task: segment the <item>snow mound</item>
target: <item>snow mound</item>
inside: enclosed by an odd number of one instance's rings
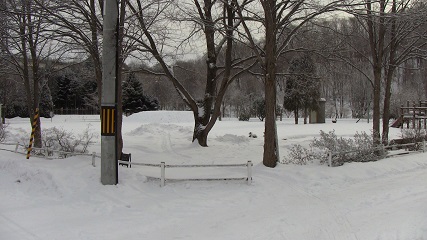
[[[191,127],[185,127],[173,124],[162,124],[152,123],[148,124],[145,124],[125,134],[130,136],[149,135],[155,135],[168,133],[168,134],[172,133],[181,134],[192,134],[192,132]]]
[[[179,123],[194,122],[193,112],[189,111],[150,111],[148,112],[142,112],[134,114],[128,117],[124,117],[123,120],[126,123],[130,122],[153,123]]]
[[[61,195],[55,180],[50,172],[45,169],[38,168],[27,164],[23,164],[19,162],[10,160],[8,161],[0,162],[0,174],[6,176],[6,181],[11,185],[15,185],[15,189],[28,194],[32,195],[45,196],[59,196]]]
[[[226,135],[216,137],[216,140],[220,142],[229,142],[238,144],[242,143],[246,143],[249,142],[249,138],[245,136],[239,136],[231,134],[224,134]]]

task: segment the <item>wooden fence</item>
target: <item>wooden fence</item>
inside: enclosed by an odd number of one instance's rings
[[[160,167],[160,179],[160,186],[164,187],[167,180],[172,181],[212,181],[237,180],[241,180],[245,181],[246,179],[248,185],[251,185],[252,181],[252,168],[253,164],[250,160],[245,164],[228,164],[206,165],[196,165],[198,164],[190,165],[169,165],[162,161],[160,164],[154,164],[138,163],[123,161],[119,160],[118,163],[135,165],[153,167]],[[222,168],[227,167],[225,168],[236,167],[247,167],[247,176],[238,178],[192,178],[178,179],[166,178],[166,168],[207,168],[205,167],[216,168]]]

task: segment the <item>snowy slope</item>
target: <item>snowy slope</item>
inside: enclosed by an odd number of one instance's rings
[[[160,176],[160,169],[144,167],[119,168],[119,184],[115,186],[102,186],[99,181],[100,176],[99,159],[96,167],[91,167],[91,156],[51,160],[33,157],[28,160],[22,155],[0,150],[0,239],[10,240],[33,239],[196,239],[291,239],[331,239],[416,240],[427,239],[427,152],[368,163],[353,163],[333,168],[315,163],[306,166],[280,165],[273,169],[266,168],[261,164],[263,123],[257,121],[239,122],[231,118],[217,123],[209,137],[209,148],[203,148],[191,143],[193,122],[190,112],[145,112],[124,119],[124,130],[125,152],[131,152],[134,162],[157,163],[164,161],[171,164],[209,163],[244,163],[250,159],[255,165],[253,171],[253,184],[249,186],[244,181],[224,182],[168,182],[164,188],[159,188],[159,181],[151,178]],[[365,122],[356,124],[354,120],[341,120],[337,124],[293,125],[291,118],[278,123],[281,152],[284,156],[291,143],[306,144],[322,130],[327,131],[335,129],[337,135],[351,136],[357,131],[369,131],[371,125]],[[78,133],[88,127],[99,133],[99,119],[95,116],[56,116],[53,120],[42,120],[43,127],[57,126]],[[193,169],[167,170],[167,176],[186,178],[202,176],[209,177],[245,176],[245,168],[207,170]],[[11,119],[8,128],[15,139],[24,132],[29,132],[29,119]],[[89,151],[100,152],[99,138],[97,143]],[[255,139],[246,137],[250,130],[259,136]],[[399,130],[393,129],[392,136],[399,136]]]

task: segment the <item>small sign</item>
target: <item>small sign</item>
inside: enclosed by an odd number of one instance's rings
[[[116,111],[115,107],[107,106],[102,106],[101,109],[101,135],[106,136],[114,136],[115,134],[115,117]]]

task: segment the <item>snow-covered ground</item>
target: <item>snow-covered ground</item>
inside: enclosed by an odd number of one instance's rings
[[[250,122],[240,122],[235,119],[228,119],[218,122],[210,134],[207,149],[191,142],[193,123],[191,112],[144,112],[124,119],[124,152],[132,153],[132,162],[178,164],[221,164],[254,162],[253,183],[249,186],[243,181],[215,182],[167,182],[165,187],[159,187],[160,182],[151,178],[160,176],[160,168],[135,166],[131,168],[119,167],[119,184],[115,186],[103,186],[100,182],[100,158],[96,167],[92,167],[90,155],[51,160],[34,157],[26,160],[24,155],[0,150],[0,240],[51,239],[69,240],[84,239],[145,239],[160,240],[179,239],[280,240],[312,239],[363,240],[427,240],[427,153],[422,153],[386,159],[377,162],[344,164],[344,166],[332,168],[314,163],[304,166],[279,164],[274,170],[262,166],[263,138],[263,123],[253,118]],[[307,145],[321,130],[328,131],[335,129],[336,135],[352,137],[357,131],[370,131],[371,124],[353,119],[340,120],[334,125],[329,119],[326,124],[294,125],[291,118],[278,123],[279,144],[282,159],[293,142]],[[52,119],[42,119],[42,126],[46,128],[56,126],[78,134],[88,127],[99,134],[100,124],[98,116],[56,116]],[[245,177],[246,168],[207,169],[166,169],[166,177],[183,178],[208,177]],[[29,119],[8,119],[10,135],[8,142],[16,141],[22,136],[28,136],[30,132]],[[97,142],[89,151],[100,153],[100,138]],[[398,129],[392,129],[391,138],[401,135]],[[249,131],[257,134],[259,138],[248,138]],[[0,148],[15,148],[0,144]]]

